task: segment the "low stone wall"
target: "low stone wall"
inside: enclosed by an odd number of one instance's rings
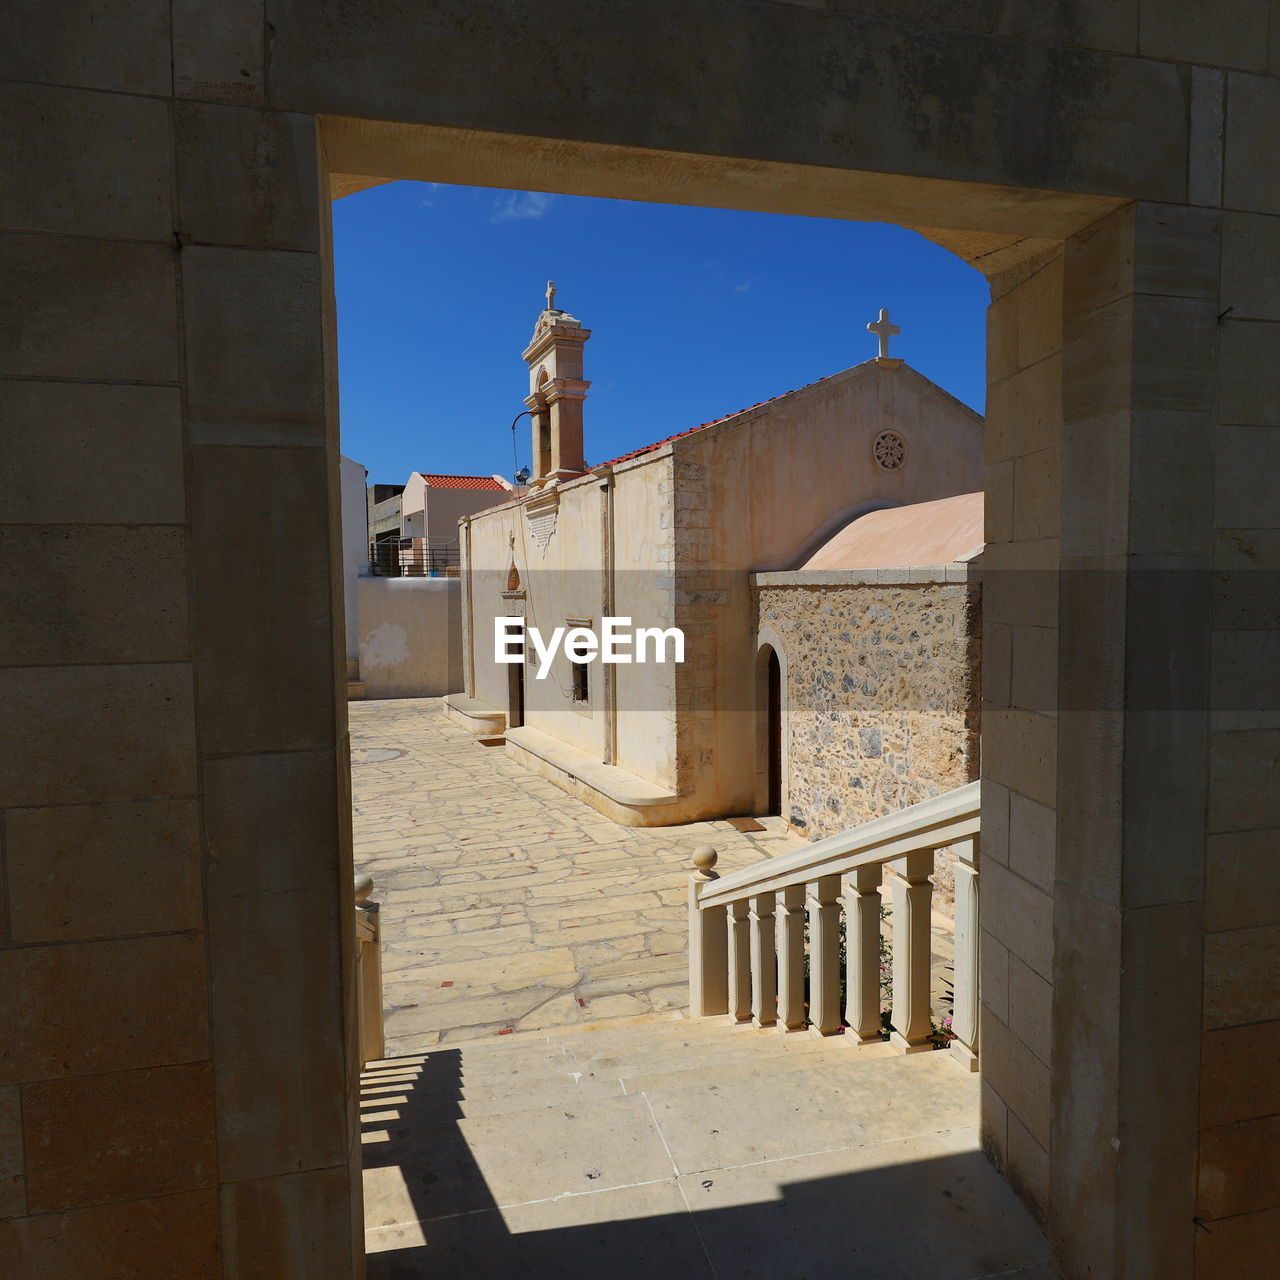
[[[458,578],[364,578],[357,581],[360,676],[368,699],[442,696],[463,687],[463,652],[461,640],[461,584]]]
[[[972,781],[978,776],[980,637],[980,585],[959,568],[951,581],[905,581],[912,571],[869,571],[865,574],[756,574],[758,633],[776,638],[784,676],[784,814],[798,833],[816,840]],[[940,858],[937,879],[944,910],[951,899],[950,858]]]

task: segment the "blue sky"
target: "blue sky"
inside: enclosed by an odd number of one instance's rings
[[[344,198],[334,205],[343,453],[365,464],[373,481],[402,484],[411,470],[512,475],[511,418],[522,409],[528,379],[520,354],[531,334],[549,277],[558,285],[557,303],[594,332],[586,348],[586,451],[589,462],[605,459],[861,362],[875,354],[875,340],[864,327],[885,306],[903,330],[892,351],[979,412],[983,409],[986,284],[975,271],[913,232],[886,225],[399,181]],[[528,464],[528,418],[518,424],[519,463]]]

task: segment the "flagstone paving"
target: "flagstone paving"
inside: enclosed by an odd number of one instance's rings
[[[387,1053],[393,1056],[500,1031],[549,1028],[683,1008],[687,998],[686,882],[694,848],[708,842],[718,850],[721,873],[797,846],[798,839],[782,831],[777,820],[764,833],[742,834],[722,820],[649,830],[617,826],[580,801],[508,759],[501,747],[487,747],[446,719],[439,698],[349,703],[356,867],[372,875],[382,915]]]
[[[383,912],[387,1061],[369,1064],[360,1091],[370,1280],[407,1280],[431,1273],[488,1276],[760,1276],[807,1280],[845,1272],[917,1280],[1053,1280],[1042,1235],[980,1152],[977,1127],[978,1080],[941,1054],[852,1053],[840,1038],[787,1037],[707,1019],[684,1020],[687,873],[694,847],[711,842],[729,871],[797,845],[778,825],[752,836],[721,821],[650,830],[621,828],[448,722],[437,699],[351,704],[356,866],[373,875]],[[950,922],[934,916],[935,1007],[950,949]]]
[[[419,1280],[426,1276],[612,1280],[812,1280],[843,1276],[880,1280],[1054,1280],[1043,1235],[979,1148],[979,1080],[942,1053],[853,1052],[837,1038],[788,1037],[726,1024],[725,1019],[666,1020],[651,1015],[443,1045],[369,1066],[362,1079],[361,1108],[368,1280]]]

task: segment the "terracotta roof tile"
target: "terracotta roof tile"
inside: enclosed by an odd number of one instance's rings
[[[430,487],[501,491],[505,492],[507,488],[491,476],[456,475],[420,472],[422,476]]]

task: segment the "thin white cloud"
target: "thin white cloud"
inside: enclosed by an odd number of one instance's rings
[[[495,202],[494,210],[489,220],[493,225],[510,221],[540,219],[548,213],[555,199],[551,194],[536,192],[511,192],[498,197]]]
[[[754,282],[750,279],[749,279],[735,286],[735,291],[739,293],[746,293],[751,287]]]

